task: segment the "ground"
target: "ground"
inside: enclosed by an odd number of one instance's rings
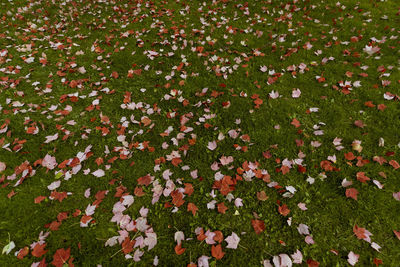
[[[400,261],[400,171],[399,44],[400,6],[396,0],[335,1],[307,0],[275,1],[129,1],[71,0],[35,1],[10,0],[0,2],[0,209],[2,216],[0,227],[1,266],[225,266],[397,266]]]

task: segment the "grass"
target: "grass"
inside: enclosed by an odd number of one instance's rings
[[[206,255],[210,266],[268,266],[275,256],[301,251],[301,266],[348,266],[352,253],[359,255],[356,266],[396,266],[400,260],[399,238],[395,235],[400,229],[400,202],[392,195],[400,190],[397,164],[400,152],[398,88],[400,79],[398,27],[400,20],[397,1],[251,1],[247,3],[234,1],[194,1],[189,4],[182,1],[2,1],[0,11],[0,145],[0,161],[7,167],[1,172],[0,209],[3,215],[0,224],[0,248],[13,241],[16,248],[0,256],[0,266],[27,266],[40,261],[57,266],[72,264],[79,266],[150,266],[157,257],[159,266],[202,266],[201,257]],[[134,202],[122,213],[137,221],[142,207],[149,209],[146,219],[149,229],[128,231],[128,240],[124,236],[125,226],[112,221],[114,204],[124,200],[118,192],[124,187],[123,193],[134,196]],[[178,206],[168,191],[151,203],[158,183],[163,190],[172,184],[177,189],[192,185],[194,193],[183,192],[184,205]],[[212,252],[212,246],[194,232],[201,227],[205,231],[222,233],[224,239],[217,242],[225,253],[221,259]],[[249,162],[258,163],[258,169],[268,171],[269,180],[254,177],[247,181],[243,170]],[[138,244],[152,232],[156,233],[158,243],[152,248],[144,244],[128,252],[123,242],[133,240]],[[224,195],[215,181],[217,172],[235,179],[229,195]],[[91,152],[74,173],[69,163],[89,146]],[[41,233],[50,233],[42,242],[48,251],[38,257],[34,249]],[[298,230],[299,223],[308,225],[314,244],[308,244]],[[179,231],[184,232],[183,253],[178,256],[174,234]],[[81,225],[88,204],[97,206],[86,228]],[[355,225],[372,233],[370,242],[356,236],[354,230]],[[240,237],[237,249],[230,249],[225,239],[234,232]],[[224,156],[233,156],[233,162],[214,170],[210,167]],[[265,227],[258,235],[251,223],[256,219],[264,222]],[[57,165],[49,168],[42,162],[47,154],[55,158]],[[111,247],[104,245],[112,236],[120,236],[121,241]],[[57,192],[69,192],[63,201],[49,198]],[[349,187],[359,191],[356,199],[345,196]],[[173,165],[173,151],[179,151],[182,162]],[[365,50],[367,45],[380,48],[379,52],[369,55]],[[362,183],[356,176],[363,171],[371,180]],[[139,178],[148,175],[155,177],[147,186]],[[50,191],[47,187],[55,181],[61,181],[59,188]],[[339,84],[351,80],[351,89],[347,92]],[[143,105],[133,110],[120,105],[132,103]],[[59,258],[61,249],[70,249],[69,257]],[[186,208],[192,202],[198,209],[194,215]],[[96,192],[107,191],[100,203],[96,199]],[[290,211],[287,216],[278,210],[284,203]],[[98,178],[91,174],[99,168],[106,174]],[[299,98],[291,97],[294,88],[302,90]],[[217,205],[223,203],[228,208],[225,213],[218,211]],[[15,185],[26,170],[29,174],[21,184]],[[289,160],[292,166],[285,175],[283,165]],[[265,191],[268,199],[260,200],[256,194]],[[206,147],[214,140],[218,144],[214,151]],[[58,138],[50,143],[45,139],[58,133]],[[160,54],[151,59],[146,51],[154,51]],[[361,141],[362,151],[353,145],[355,140]],[[46,197],[41,203],[33,203],[39,195]],[[322,167],[325,160],[337,170]],[[133,260],[135,253],[144,253],[137,262]],[[173,173],[167,180],[162,176],[167,170]],[[270,97],[271,91],[279,92],[279,98]],[[243,206],[233,204],[237,198],[242,200]],[[216,209],[206,207],[213,199]],[[333,145],[334,138],[341,138],[340,144]],[[343,187],[343,178],[353,184]],[[56,217],[66,211],[66,220]],[[348,159],[349,151],[359,158]],[[234,129],[238,134],[237,139],[230,136]],[[263,100],[259,106],[254,105],[257,98]],[[296,75],[288,69],[294,64]],[[382,248],[374,250],[373,241]],[[30,63],[23,61],[30,57],[35,59]],[[130,77],[129,70],[139,71]],[[387,162],[377,163],[378,156]],[[289,194],[290,185],[297,191]],[[169,127],[170,135],[162,135]],[[60,226],[48,228],[52,222]],[[395,98],[387,100],[388,92]],[[92,194],[85,198],[87,188]],[[293,119],[301,123],[296,128]],[[361,120],[361,128],[354,124]],[[66,160],[67,166],[58,166]]]

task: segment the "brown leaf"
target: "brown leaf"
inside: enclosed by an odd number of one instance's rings
[[[268,199],[269,198],[266,194],[265,191],[259,191],[261,192],[257,192],[257,196],[258,200],[264,201]]]
[[[256,219],[253,219],[251,222],[252,225],[254,230],[255,230],[256,234],[259,234],[265,230],[265,225],[264,221]]]

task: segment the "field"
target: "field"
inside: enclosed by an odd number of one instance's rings
[[[291,267],[298,266],[400,266],[400,2],[393,0],[332,1],[328,0],[247,1],[219,0],[208,1],[82,0],[2,0],[0,4],[0,233],[0,266],[231,266]]]

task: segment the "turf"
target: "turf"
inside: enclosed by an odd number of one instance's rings
[[[10,0],[0,2],[0,212],[0,247],[4,248],[0,260],[0,266],[200,266],[398,266],[400,261],[400,172],[399,43],[400,7],[397,1],[325,1],[321,0],[265,1],[88,1],[34,1]]]

